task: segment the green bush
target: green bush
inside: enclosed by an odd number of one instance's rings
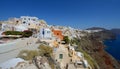
[[[23,31],[22,37],[23,36],[24,37],[28,37],[32,36],[33,32],[31,31]]]
[[[71,45],[74,44],[78,45],[80,41],[79,39],[75,38],[71,39],[70,42]]]
[[[7,35],[22,35],[22,37],[28,37],[32,36],[33,32],[31,31],[27,31],[29,30],[21,32],[19,31],[5,31],[4,34]]]
[[[23,58],[25,60],[32,60],[34,57],[39,55],[38,51],[34,50],[22,50],[18,55],[18,57]]]
[[[22,35],[23,33],[24,32],[14,31],[5,31],[4,34],[7,35]]]
[[[69,37],[68,36],[64,36],[63,41],[65,41],[66,44],[69,44],[70,42]]]
[[[53,49],[49,46],[41,45],[38,47],[40,55],[43,56],[50,57],[52,55],[53,51]]]

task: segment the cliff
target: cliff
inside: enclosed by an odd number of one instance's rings
[[[77,50],[78,49],[82,48],[83,52],[84,51],[92,57],[97,63],[100,69],[119,69],[120,67],[120,65],[116,59],[115,59],[109,54],[104,50],[105,47],[102,41],[106,39],[111,39],[115,38],[115,35],[108,30],[104,30],[104,31],[92,33],[91,34],[87,34],[87,36],[81,37],[82,38],[78,40],[80,41],[78,44]],[[94,67],[95,65],[94,69],[98,69],[95,64]]]
[[[109,30],[102,30],[104,31],[96,32],[95,32],[91,34],[91,38],[95,38],[100,40],[103,41],[107,39],[116,39],[116,35]]]
[[[104,28],[97,27],[94,27],[86,29],[89,30],[100,30],[102,31],[92,33],[91,35],[94,35],[92,37],[96,38],[100,40],[111,39],[115,39],[116,37],[115,33],[119,31],[117,28],[117,30],[115,29],[108,30]]]

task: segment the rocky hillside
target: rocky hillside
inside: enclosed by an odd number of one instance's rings
[[[81,49],[88,54],[93,58],[95,62],[97,62],[98,65],[100,69],[119,69],[120,67],[120,65],[116,59],[115,59],[109,54],[104,50],[105,47],[102,41],[106,39],[111,39],[115,38],[115,35],[108,30],[104,30],[104,31],[92,33],[90,34],[86,34],[88,35],[80,38],[82,39],[78,39],[77,42],[79,40],[78,45],[79,46],[75,49],[80,50]],[[94,63],[95,68],[94,66],[94,69],[98,69],[98,68]]]
[[[64,33],[66,30],[68,31],[67,34],[68,32],[67,36],[72,38],[70,40],[72,41],[69,43],[74,45],[75,43],[77,46],[75,50],[78,51],[82,52],[84,54],[85,60],[86,58],[88,62],[93,69],[119,69],[120,67],[120,65],[116,59],[115,59],[103,49],[106,47],[104,46],[103,41],[106,39],[115,39],[116,37],[114,33],[113,33],[109,30],[107,30],[103,28],[95,28],[97,27],[86,29],[89,30],[102,30],[98,32],[94,32],[90,33],[86,32],[83,30],[77,30],[72,28],[66,27],[62,27],[62,30],[61,28],[60,26],[60,28]],[[59,28],[59,26],[57,26],[58,30]],[[72,36],[75,35],[76,35],[76,37]],[[56,28],[55,25],[54,27]],[[71,34],[73,35],[68,35]]]
[[[94,27],[86,29],[89,30],[100,30],[102,31],[92,33],[91,35],[95,36],[93,37],[101,40],[110,39],[115,39],[116,37],[115,33],[119,31],[117,30],[115,31],[114,29],[110,30],[108,30],[104,28],[97,27]],[[113,30],[113,31],[112,32],[112,30]]]
[[[96,32],[95,32],[91,34],[92,36],[90,37],[93,37],[103,41],[103,40],[110,39],[116,39],[116,35],[109,30],[102,30],[104,31]]]
[[[94,27],[86,29],[87,30],[106,30],[106,29],[98,27]]]

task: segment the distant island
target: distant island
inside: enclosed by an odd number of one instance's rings
[[[116,28],[110,30],[112,31],[112,32],[116,34],[120,34],[120,29]]]

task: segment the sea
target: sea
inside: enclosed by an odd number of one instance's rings
[[[116,59],[120,61],[120,35],[116,35],[116,39],[112,40],[105,40],[104,43],[106,46],[105,50],[110,54]]]

